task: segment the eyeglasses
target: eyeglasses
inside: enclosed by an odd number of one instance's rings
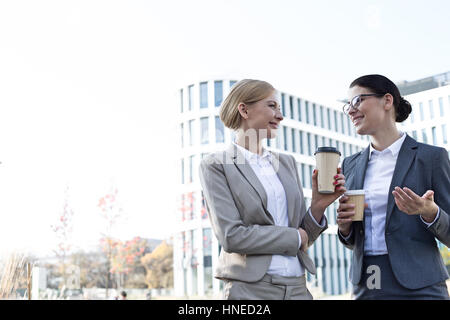
[[[380,97],[386,95],[384,94],[380,94],[375,93],[371,94],[364,94],[358,95],[352,98],[351,101],[346,103],[343,107],[343,111],[347,116],[352,109],[356,111],[363,100],[362,98],[365,97],[375,96]]]

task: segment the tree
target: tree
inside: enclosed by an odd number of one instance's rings
[[[156,288],[169,288],[173,287],[173,246],[168,244],[166,241],[163,241],[154,251],[145,255],[141,260],[146,270],[146,282],[149,289]]]
[[[74,213],[69,204],[69,190],[68,185],[65,190],[65,193],[63,209],[61,213],[58,218],[57,223],[51,226],[52,229],[58,239],[58,243],[57,247],[54,252],[59,260],[60,261],[58,270],[62,280],[59,285],[60,289],[66,282],[66,269],[67,265],[66,260],[71,250],[71,234],[73,230],[73,219]]]
[[[108,297],[109,284],[111,280],[111,267],[112,263],[114,246],[117,246],[116,241],[113,237],[113,228],[123,213],[122,209],[118,203],[117,199],[118,193],[118,188],[111,188],[114,190],[99,199],[98,207],[100,208],[101,212],[101,216],[105,219],[106,223],[106,231],[102,234],[103,236],[100,241],[101,247],[106,256],[106,266],[107,270],[106,279],[106,297]]]
[[[136,237],[131,240],[124,242],[118,240],[114,241],[112,247],[113,249],[111,253],[111,268],[110,272],[116,275],[118,279],[117,287],[122,287],[125,282],[125,276],[127,275],[137,267],[140,262],[140,258],[144,253],[146,246],[146,240],[139,237]]]

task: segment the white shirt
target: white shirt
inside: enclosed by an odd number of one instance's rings
[[[376,151],[370,143],[369,158],[364,181],[365,201],[369,206],[364,211],[365,234],[364,249],[364,255],[382,255],[388,253],[385,238],[385,229],[387,205],[390,190],[389,189],[400,149],[406,137],[404,132],[401,137],[388,147],[382,151]],[[427,223],[420,217],[425,224],[429,227],[437,220],[440,212],[432,223]],[[346,239],[350,238],[351,234],[344,238]]]
[[[275,225],[288,227],[288,216],[286,195],[284,188],[275,171],[272,165],[272,154],[264,149],[261,156],[246,149],[234,143],[242,153],[266,191],[267,197],[267,209],[272,216],[274,220]],[[273,255],[269,268],[267,272],[269,274],[287,277],[300,277],[305,273],[304,268],[300,263],[296,256],[277,255]],[[301,246],[301,237],[299,232],[298,235],[299,249]],[[324,226],[324,221],[322,218],[321,225]],[[312,217],[310,210],[307,211]],[[312,219],[316,222],[314,218]]]

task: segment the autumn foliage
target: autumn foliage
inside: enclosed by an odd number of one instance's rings
[[[141,258],[141,261],[146,270],[146,276],[145,281],[149,289],[158,288],[168,288],[173,287],[173,246],[169,245],[165,240],[152,252],[147,254]]]

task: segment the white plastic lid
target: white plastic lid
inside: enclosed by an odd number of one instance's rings
[[[350,190],[346,191],[344,195],[348,196],[355,195],[363,195],[365,194],[365,190],[361,189],[359,190]]]

